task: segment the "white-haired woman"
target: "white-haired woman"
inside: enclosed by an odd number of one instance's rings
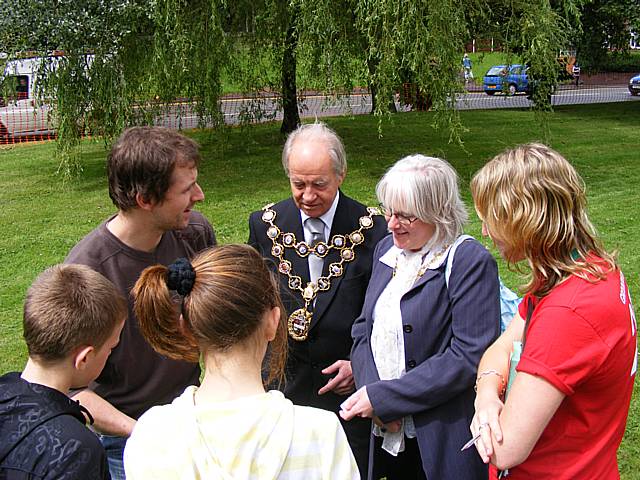
[[[405,479],[487,479],[487,469],[473,451],[459,451],[468,438],[468,424],[473,415],[474,385],[478,363],[483,352],[499,333],[499,284],[496,262],[482,245],[470,237],[461,242],[462,228],[467,219],[467,212],[459,196],[456,173],[448,163],[438,158],[413,155],[399,161],[391,167],[378,184],[376,191],[392,234],[380,241],[375,251],[373,270],[362,314],[353,327],[354,344],[351,356],[352,366],[358,390],[343,404],[342,417],[348,419],[358,416],[374,418],[370,478]]]

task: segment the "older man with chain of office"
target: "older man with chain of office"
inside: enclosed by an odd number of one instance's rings
[[[346,175],[346,158],[342,142],[335,132],[321,122],[301,126],[288,137],[282,153],[283,167],[290,181],[292,197],[252,213],[249,220],[249,243],[270,260],[281,281],[281,296],[287,311],[290,348],[284,392],[294,403],[326,409],[338,413],[341,403],[355,389],[349,356],[352,343],[351,326],[360,313],[371,272],[373,248],[386,232],[385,222],[375,208],[368,208],[338,191]],[[364,420],[354,424],[343,424],[363,478],[366,478],[371,423]]]

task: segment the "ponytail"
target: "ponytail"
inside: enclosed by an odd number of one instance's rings
[[[262,327],[265,313],[276,306],[280,308],[281,316],[275,337],[270,344],[265,374],[268,383],[283,381],[288,342],[284,309],[279,294],[277,280],[270,271],[261,255],[252,247],[245,245],[227,245],[201,251],[193,258],[192,263],[185,259],[179,259],[168,267],[157,265],[145,269],[133,288],[134,310],[139,322],[142,334],[155,351],[172,359],[198,362],[200,351],[224,352],[251,337]],[[175,299],[171,295],[172,290],[177,292],[182,300],[182,321],[178,320]]]
[[[199,349],[191,334],[187,322],[181,322],[176,307],[176,303],[172,300],[167,281],[169,269],[162,265],[155,265],[144,270],[133,288],[132,293],[134,300],[134,310],[143,336],[156,352],[175,360],[181,360],[195,363],[199,361]]]

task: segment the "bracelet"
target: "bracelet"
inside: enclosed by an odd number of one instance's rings
[[[490,375],[495,375],[499,377],[501,381],[501,389],[499,395],[501,396],[504,394],[506,385],[504,377],[499,371],[492,369],[491,370],[487,370],[483,372],[478,375],[474,386],[474,390],[477,394],[477,389],[479,381],[484,377]]]

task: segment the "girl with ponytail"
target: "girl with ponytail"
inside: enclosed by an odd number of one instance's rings
[[[203,362],[205,371],[201,386],[189,387],[169,405],[152,408],[140,418],[125,449],[125,471],[128,479],[185,479],[208,478],[233,479],[263,479],[294,478],[307,479],[358,478],[357,468],[340,423],[333,413],[308,407],[295,406],[278,391],[265,391],[264,385],[283,379],[287,342],[283,311],[276,283],[262,258],[253,248],[243,245],[228,245],[201,252],[191,261],[180,259],[168,267],[160,265],[149,267],[143,272],[132,291],[141,331],[151,346],[160,354],[174,359]]]

